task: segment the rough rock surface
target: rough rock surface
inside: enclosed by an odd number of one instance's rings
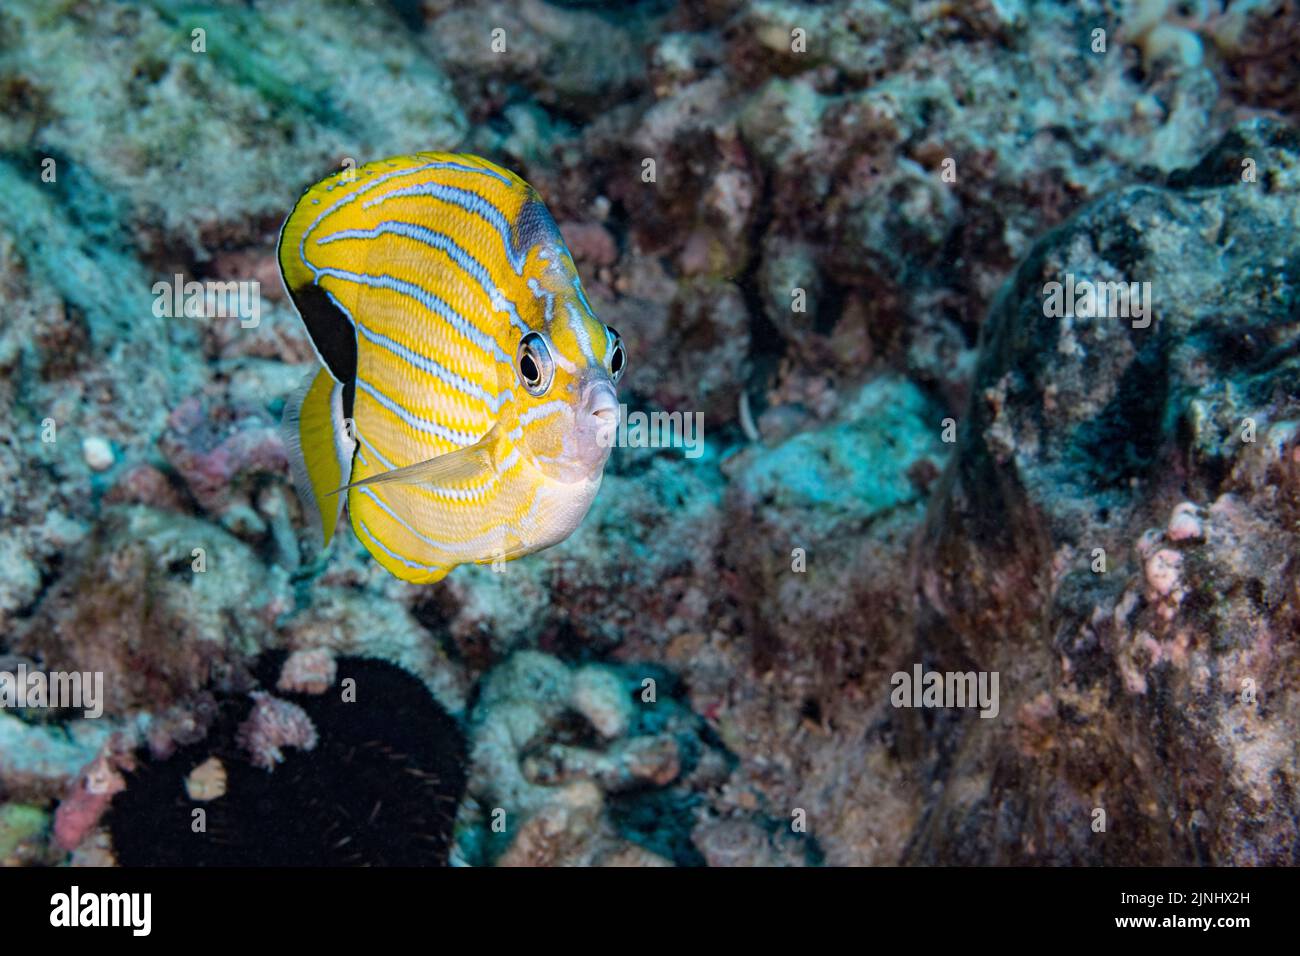
[[[914,756],[943,786],[931,797],[908,859],[934,861],[1272,864],[1297,862],[1295,718],[1300,711],[1298,508],[1300,497],[1300,142],[1290,129],[1261,122],[1242,127],[1164,189],[1142,187],[1121,191],[1089,207],[1035,246],[992,310],[956,463],[933,503],[918,562],[921,570],[916,657],[941,670],[997,670],[1002,674],[1004,720],[916,727]],[[1121,319],[1057,319],[1044,316],[1042,286],[1066,273],[1106,280],[1122,276],[1152,282],[1153,320],[1146,329]],[[1243,157],[1262,170],[1259,182],[1242,182]],[[1107,814],[1105,834],[1091,829],[1096,808]]]
[[[105,717],[0,711],[0,863],[95,863],[112,859],[96,801],[74,800],[87,766],[167,755],[205,739],[217,696],[246,698],[250,661],[273,649],[321,667],[339,656],[386,658],[416,675],[470,737],[469,794],[460,808],[454,859],[473,864],[1295,863],[1297,800],[1298,295],[1296,94],[1297,10],[1292,0],[1220,5],[1153,2],[627,2],[613,15],[572,3],[127,2],[13,0],[0,18],[0,672],[19,664],[105,673]],[[313,352],[280,287],[273,253],[279,221],[302,187],[339,165],[421,149],[477,151],[517,170],[540,190],[568,239],[598,315],[624,334],[631,362],[619,393],[632,410],[702,412],[706,437],[698,459],[674,449],[617,449],[592,512],[567,542],[496,572],[466,567],[428,589],[392,580],[345,530],[325,561],[310,555],[275,424]],[[891,707],[891,675],[918,665],[938,671],[998,671],[1000,714]],[[1042,287],[1065,276],[1152,283],[1152,324],[1045,315]],[[184,278],[260,282],[261,321],[157,315],[153,285]],[[54,839],[61,804],[64,833],[84,837],[71,856]]]

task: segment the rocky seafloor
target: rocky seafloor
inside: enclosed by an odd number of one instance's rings
[[[394,862],[486,865],[1295,864],[1300,858],[1300,6],[1292,0],[1044,3],[1031,0],[760,2],[212,3],[10,0],[0,10],[0,665],[104,674],[104,715],[0,709],[0,863]],[[276,422],[313,353],[278,280],[274,250],[280,222],[302,188],[343,163],[430,149],[477,152],[519,172],[543,194],[567,239],[598,315],[622,332],[632,358],[619,392],[631,409],[702,412],[708,445],[697,459],[676,448],[618,448],[592,511],[571,539],[498,572],[471,566],[425,588],[391,579],[345,531],[325,561],[311,556]],[[261,282],[261,321],[157,317],[152,288],[175,277]],[[1048,315],[1043,288],[1068,274],[1098,282],[1151,282],[1150,322]],[[999,674],[998,712],[893,706],[891,676],[913,670]],[[210,809],[211,836],[193,833],[191,808]]]

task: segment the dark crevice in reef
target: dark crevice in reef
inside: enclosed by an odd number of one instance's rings
[[[763,409],[757,402],[758,396],[766,391],[766,384],[774,374],[787,349],[787,342],[766,314],[758,274],[762,264],[762,241],[774,218],[774,193],[771,175],[762,173],[762,185],[748,239],[748,245],[753,251],[743,270],[734,281],[741,294],[750,320],[750,374],[747,385],[751,401],[756,403],[752,413],[756,415]]]
[[[1114,396],[1101,413],[1078,428],[1077,441],[1073,443],[1074,467],[1098,490],[1126,486],[1131,480],[1144,478],[1161,451],[1165,438],[1165,412],[1169,390],[1168,347],[1162,324],[1153,323],[1153,335],[1147,339],[1123,375]]]
[[[695,821],[696,809],[704,802],[700,796],[679,788],[667,790],[650,789],[615,795],[609,798],[609,818],[624,838],[674,862],[678,866],[697,867],[706,866],[706,860],[691,840],[691,828]]]
[[[422,0],[387,0],[387,4],[397,18],[406,28],[414,33],[420,33],[424,28],[424,13]]]
[[[49,194],[68,221],[92,241],[123,248],[127,245],[121,227],[126,211],[121,200],[95,179],[86,168],[58,149],[44,147],[38,150],[32,149],[0,153],[0,160],[32,177],[42,185],[49,187]],[[47,160],[53,160],[54,183],[45,183],[44,174]]]

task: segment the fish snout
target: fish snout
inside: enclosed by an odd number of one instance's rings
[[[585,413],[595,418],[602,423],[612,421],[617,422],[619,415],[619,406],[617,396],[612,385],[607,382],[599,381],[587,387],[584,391],[582,406]]]
[[[580,421],[594,437],[596,447],[607,452],[614,444],[621,415],[617,395],[612,385],[606,381],[598,381],[586,386],[582,397]]]

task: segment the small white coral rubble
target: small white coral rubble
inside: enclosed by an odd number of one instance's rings
[[[214,756],[209,758],[193,770],[185,780],[185,789],[191,800],[202,802],[216,799],[226,794],[227,776],[225,768],[219,758]]]
[[[609,669],[598,665],[587,665],[578,670],[574,676],[571,698],[573,707],[586,718],[601,735],[609,740],[626,734],[631,718],[630,700],[618,675]]]

